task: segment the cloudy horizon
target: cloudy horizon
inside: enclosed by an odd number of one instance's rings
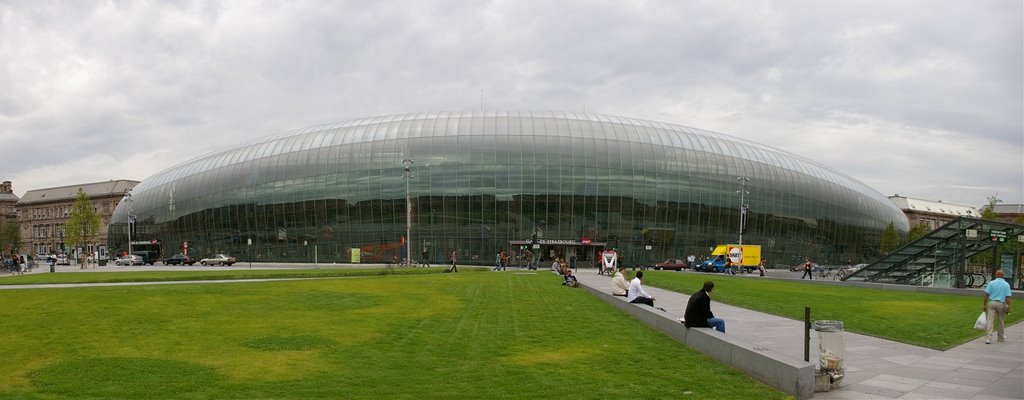
[[[994,195],[1007,204],[1024,203],[1024,5],[1019,1],[924,1],[556,2],[522,1],[320,2],[145,2],[120,2],[0,1],[0,142],[4,148],[0,180],[11,180],[19,197],[28,190],[118,179],[139,180],[204,153],[252,139],[315,124],[380,115],[463,110],[555,110],[606,114],[671,123],[719,132],[793,153],[860,181],[882,193],[978,207]]]

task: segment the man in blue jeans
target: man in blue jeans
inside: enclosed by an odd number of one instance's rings
[[[714,316],[710,309],[710,295],[715,285],[712,281],[706,281],[702,289],[690,297],[684,315],[684,324],[687,328],[696,327],[712,327],[720,332],[725,333],[725,324],[724,320]]]

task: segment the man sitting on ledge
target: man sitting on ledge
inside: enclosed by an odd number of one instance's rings
[[[654,307],[655,298],[647,294],[644,290],[642,286],[643,271],[637,271],[635,278],[629,283],[628,289],[627,300],[631,303],[645,304]]]
[[[620,267],[613,277],[611,282],[612,286],[612,290],[611,293],[615,296],[621,296],[626,297],[628,293],[629,284],[625,279],[624,275],[625,271],[625,267]]]
[[[701,290],[691,296],[688,302],[684,315],[684,324],[687,328],[696,327],[713,327],[717,330],[723,333],[725,332],[725,321],[719,318],[715,318],[710,309],[710,295],[715,285],[712,281],[706,281]]]

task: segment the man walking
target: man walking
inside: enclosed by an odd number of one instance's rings
[[[804,273],[800,279],[804,279],[804,277],[806,277],[811,280],[813,280],[813,266],[809,259],[810,258],[805,258],[805,262],[803,267]]]
[[[450,272],[457,272],[457,250],[453,250],[449,256],[449,260],[451,264],[451,267],[447,270]]]
[[[1004,279],[1004,272],[998,269],[995,273],[995,278],[986,286],[983,307],[983,312],[987,312],[987,331],[985,343],[990,344],[995,322],[998,322],[999,326],[997,332],[997,342],[1005,342],[1004,330],[1005,326],[1005,317],[1010,311],[1010,298],[1012,294],[1009,284]]]

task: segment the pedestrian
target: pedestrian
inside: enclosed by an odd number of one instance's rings
[[[453,272],[457,272],[457,250],[453,250],[450,255],[449,260],[451,262],[451,266],[448,271]]]
[[[765,269],[766,260],[763,258],[761,258],[758,267],[760,274],[761,278],[765,276],[766,267]]]
[[[701,290],[691,296],[688,302],[685,310],[683,323],[687,328],[696,327],[710,327],[714,328],[720,332],[725,333],[725,324],[724,320],[720,318],[716,318],[710,309],[710,294],[715,286],[713,281],[706,281]]]
[[[495,262],[495,266],[492,271],[498,271],[501,267],[501,252],[499,251],[496,255]]]
[[[430,267],[429,261],[428,252],[427,248],[423,248],[422,253],[422,266],[428,268]]]
[[[506,270],[508,263],[509,256],[508,255],[503,249],[500,254],[500,258],[501,270],[504,271]]]
[[[1010,300],[1012,293],[1010,286],[1004,279],[1004,272],[998,269],[995,273],[995,278],[986,286],[983,307],[983,312],[987,312],[987,331],[985,343],[990,344],[995,322],[999,324],[997,331],[997,342],[1005,342],[1005,337],[1004,331],[1005,325],[1005,317],[1010,311]]]
[[[804,273],[800,279],[804,279],[804,277],[806,277],[811,280],[813,280],[813,273],[812,275],[813,268],[812,264],[809,259],[810,258],[805,258],[805,262],[803,266]]]
[[[577,259],[574,253],[569,257],[569,268],[575,270],[577,269],[576,266]]]

